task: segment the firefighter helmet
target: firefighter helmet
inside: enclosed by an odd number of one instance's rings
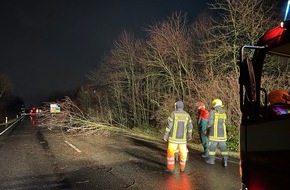
[[[269,101],[270,105],[277,104],[290,104],[290,98],[289,93],[283,90],[272,90],[268,95],[268,103]]]
[[[212,104],[213,108],[214,107],[220,106],[223,107],[223,104],[221,100],[217,98],[218,99],[213,99]]]
[[[204,103],[199,101],[200,102],[198,102],[194,105],[197,106],[198,110],[204,108],[205,108],[205,104]]]

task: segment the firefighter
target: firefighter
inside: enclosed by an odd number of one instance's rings
[[[284,115],[289,114],[289,113],[290,97],[289,93],[283,90],[273,90],[268,94],[267,98],[269,103],[268,110],[271,116]]]
[[[268,97],[268,103],[269,101],[270,105],[279,104],[290,104],[290,97],[289,93],[283,90],[273,90],[268,94],[267,99]]]
[[[209,111],[205,108],[205,104],[202,102],[198,102],[194,105],[196,105],[198,109],[198,119],[197,123],[199,134],[200,140],[204,150],[203,154],[201,156],[205,158],[206,157],[208,157],[208,142],[207,125],[208,118],[209,114]]]
[[[179,151],[179,167],[181,172],[184,172],[186,164],[187,158],[187,141],[192,139],[192,131],[193,127],[190,115],[185,111],[183,110],[184,106],[182,101],[177,101],[175,104],[175,111],[172,112],[168,118],[168,125],[165,130],[164,138],[164,141],[168,142],[167,155],[167,171],[168,171],[172,172],[175,168],[175,156],[174,156],[177,149],[178,147]]]
[[[209,132],[209,156],[207,160],[206,159],[206,163],[211,164],[215,164],[215,158],[216,150],[217,146],[219,146],[221,154],[223,158],[223,166],[227,167],[228,155],[226,142],[227,140],[227,135],[225,121],[227,117],[227,116],[224,109],[223,108],[223,104],[221,100],[219,99],[213,99],[212,103],[213,109],[210,111],[209,116],[208,124]]]

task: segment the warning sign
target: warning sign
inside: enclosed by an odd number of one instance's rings
[[[60,111],[60,107],[56,104],[50,104],[50,112],[53,113],[59,113]]]

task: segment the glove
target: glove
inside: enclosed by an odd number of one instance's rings
[[[202,130],[201,134],[202,132],[202,135],[206,136],[207,134],[207,130]]]
[[[166,133],[163,138],[163,139],[166,143],[168,141],[168,137],[169,135],[170,134]]]

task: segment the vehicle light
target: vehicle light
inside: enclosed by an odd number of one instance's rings
[[[287,19],[288,13],[289,12],[290,0],[288,0],[288,1],[285,13],[284,17],[284,21],[288,20]]]

